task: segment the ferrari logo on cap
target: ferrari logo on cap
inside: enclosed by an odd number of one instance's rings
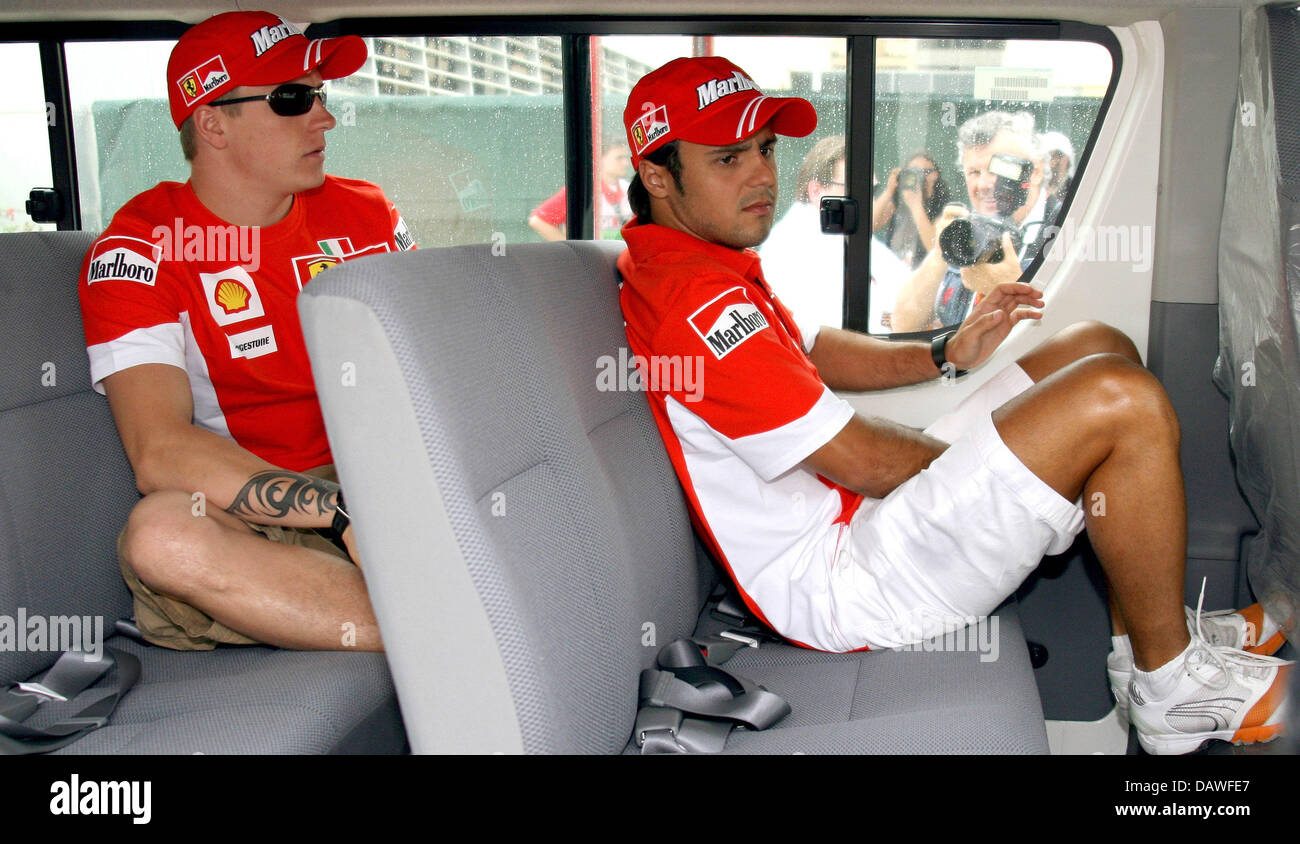
[[[217,55],[191,70],[177,81],[182,93],[187,107],[193,105],[197,100],[229,82],[230,78],[221,56]]]
[[[633,125],[631,132],[638,154],[645,150],[652,143],[670,131],[666,106],[659,106],[658,108],[648,111],[639,117]]]

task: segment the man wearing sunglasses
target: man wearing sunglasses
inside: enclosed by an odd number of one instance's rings
[[[366,61],[366,44],[358,37],[308,40],[286,19],[264,12],[231,12],[214,17],[186,31],[171,54],[167,71],[170,108],[192,176],[184,185],[166,181],[128,201],[86,256],[79,288],[93,384],[108,400],[143,497],[132,512],[117,544],[123,576],[134,595],[137,626],[150,642],[179,649],[209,649],[218,644],[264,643],[297,649],[380,649],[381,644],[336,478],[296,310],[296,295],[316,274],[344,260],[414,247],[405,222],[375,184],[324,175],[325,134],[336,122],[325,107],[324,81],[353,73]]]

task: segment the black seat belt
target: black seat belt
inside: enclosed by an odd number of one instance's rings
[[[633,737],[644,754],[683,753],[716,753],[721,751],[731,730],[738,725],[755,730],[764,730],[791,712],[791,708],[782,698],[759,685],[709,664],[700,643],[680,637],[664,647],[656,657],[659,668],[642,670],[640,681],[640,704]]]
[[[68,651],[63,653],[40,682],[20,682],[0,696],[0,755],[21,755],[47,752],[66,746],[91,731],[105,725],[122,697],[137,682],[141,666],[136,656],[105,646],[99,659],[81,651]],[[72,700],[109,673],[114,666],[118,668],[115,679],[105,687],[100,695],[74,715],[44,729],[25,726],[22,722],[33,715],[44,702],[51,700]]]

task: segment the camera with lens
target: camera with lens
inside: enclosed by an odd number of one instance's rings
[[[995,176],[994,194],[998,214],[994,216],[973,213],[953,220],[940,235],[939,243],[944,259],[952,266],[963,267],[985,262],[999,263],[1005,257],[1001,246],[1003,234],[1009,234],[1017,252],[1023,246],[1023,239],[1019,227],[1011,217],[1027,200],[1033,165],[1032,160],[1004,153],[993,155],[989,165],[989,172]]]
[[[918,189],[922,184],[925,174],[921,168],[912,167],[908,167],[899,171],[897,179],[897,186],[899,190],[905,190]]]
[[[1004,233],[1010,234],[1014,248],[1018,251],[1024,243],[1019,228],[1014,222],[1003,218],[973,213],[952,220],[939,236],[939,244],[944,260],[952,266],[965,267],[984,262],[998,263],[1003,260],[1002,237]]]

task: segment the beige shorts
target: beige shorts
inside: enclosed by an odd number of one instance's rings
[[[118,561],[123,578],[133,595],[135,622],[143,637],[152,644],[178,650],[211,650],[218,645],[248,645],[261,643],[215,620],[200,610],[179,600],[156,592],[142,582],[126,561],[121,551],[125,527],[118,537]],[[322,551],[348,560],[347,555],[328,540],[308,529],[256,524],[245,521],[246,526],[270,541]],[[332,481],[337,478],[333,466],[324,466],[305,472]]]

